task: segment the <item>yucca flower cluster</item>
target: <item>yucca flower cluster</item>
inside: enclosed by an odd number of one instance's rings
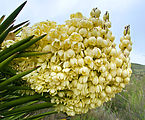
[[[88,18],[85,17],[79,12],[70,15],[70,19],[66,21],[64,25],[58,25],[54,22],[49,21],[37,23],[31,27],[26,27],[22,32],[20,37],[16,38],[16,42],[31,35],[39,36],[46,33],[48,35],[39,41],[26,51],[35,51],[48,52],[48,54],[35,57],[19,58],[15,59],[12,65],[15,69],[23,71],[40,65],[41,67],[24,77],[24,78],[30,86],[34,90],[39,93],[46,93],[48,92],[51,96],[51,102],[56,104],[56,108],[58,111],[62,111],[66,113],[70,116],[74,116],[76,114],[86,113],[90,109],[95,108],[110,100],[113,96],[114,98],[116,93],[121,92],[125,85],[129,83],[131,74],[132,73],[129,55],[132,48],[132,44],[130,34],[130,30],[129,26],[125,26],[124,35],[120,40],[119,46],[121,50],[117,51],[114,41],[115,38],[110,30],[111,26],[111,23],[109,19],[109,13],[107,12],[103,15],[103,20],[99,18],[101,13],[100,9],[94,8],[90,13],[90,17]],[[6,42],[11,43],[13,41],[5,41],[5,44],[8,45]]]

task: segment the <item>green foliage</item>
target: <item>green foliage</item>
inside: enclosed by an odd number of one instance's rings
[[[44,117],[45,115],[49,115],[57,112],[53,111],[52,111],[45,113],[33,116],[34,115],[29,115],[30,112],[42,109],[47,108],[53,107],[53,104],[51,104],[50,99],[48,95],[40,95],[36,93],[30,88],[26,85],[24,81],[22,81],[22,77],[30,73],[38,68],[39,66],[34,68],[27,71],[22,72],[18,74],[16,74],[16,70],[15,70],[9,66],[9,63],[14,59],[18,57],[26,57],[40,55],[49,54],[35,51],[31,51],[31,52],[24,50],[26,49],[47,35],[45,34],[41,36],[33,39],[34,35],[28,37],[18,42],[3,50],[2,51],[0,47],[0,118],[3,120],[12,120],[23,119],[27,119],[31,120]],[[26,1],[18,7],[13,13],[4,20],[5,16],[3,15],[0,19],[0,44],[4,41],[9,34],[11,32],[15,32],[15,34],[19,33],[25,25],[26,26],[27,26],[29,21],[26,21],[14,26],[15,25],[10,25],[14,23],[15,19],[26,3]]]
[[[145,95],[143,91],[144,91],[144,89],[145,81],[144,83],[145,78],[141,79],[143,80],[137,81],[139,80],[133,80],[133,78],[131,82],[124,91],[117,95],[115,99],[114,99],[109,103],[106,104],[111,108],[109,109],[111,109],[116,112],[118,113],[119,117],[123,118],[123,119],[127,118],[131,120],[138,120],[136,119],[143,120],[145,118],[144,113],[145,112],[144,103],[145,100],[144,95]]]
[[[3,20],[3,22],[0,26],[0,33],[3,33],[15,20],[15,19],[20,12],[23,8],[25,5],[27,1],[24,2],[24,3],[20,5],[17,9],[8,16],[4,22]]]

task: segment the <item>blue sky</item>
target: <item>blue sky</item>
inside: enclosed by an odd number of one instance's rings
[[[32,25],[38,22],[47,20],[51,20],[55,21],[59,24],[63,24],[65,20],[69,19],[69,15],[76,12],[82,12],[84,16],[89,17],[89,12],[90,12],[92,8],[97,7],[101,10],[102,14],[100,15],[102,15],[106,12],[104,11],[109,11],[110,15],[110,19],[112,23],[112,27],[111,29],[116,38],[115,41],[118,45],[119,44],[119,40],[122,35],[123,30],[125,25],[131,24],[131,35],[133,43],[133,49],[131,53],[131,62],[143,64],[145,65],[145,15],[144,10],[145,12],[145,0],[27,0],[28,1],[26,5],[18,17],[16,23],[18,23],[26,20],[30,20],[31,24]],[[26,0],[2,0],[1,0],[0,5],[0,16],[4,14],[8,15],[18,6]]]

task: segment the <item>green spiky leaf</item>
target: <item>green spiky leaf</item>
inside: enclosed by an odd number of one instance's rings
[[[10,27],[5,31],[1,34],[0,35],[0,44],[4,41],[8,34],[12,29],[13,27],[13,25]]]
[[[16,48],[27,42],[33,38],[35,36],[33,35],[20,41],[15,43],[9,47],[0,52],[0,56],[2,56],[10,52]]]
[[[9,26],[10,25],[12,24],[19,13],[25,5],[27,1],[26,1],[18,7],[13,13],[9,15],[5,21],[0,25],[0,33],[3,33]]]
[[[19,98],[15,100],[8,102],[5,103],[0,105],[0,110],[9,109],[12,107],[15,107],[16,105],[20,105],[31,101],[40,99],[42,96],[38,95],[34,95],[32,96],[28,96]]]
[[[9,66],[5,66],[4,69],[3,73],[4,72],[6,72],[10,75],[15,75],[17,71],[13,69],[13,68]]]
[[[26,21],[25,21],[19,24],[16,25],[11,29],[14,30],[25,24],[26,24],[30,21],[28,20]]]
[[[35,70],[39,67],[41,66],[39,66],[37,67],[27,71],[22,72],[12,77],[11,77],[3,82],[1,83],[0,84],[0,90],[1,90],[7,85],[16,80],[17,80],[22,77],[30,73]]]
[[[15,30],[14,32],[16,35],[20,33],[23,29],[23,28],[28,26],[30,23],[30,22],[21,27]]]
[[[9,52],[1,57],[0,58],[0,62],[4,60],[11,55],[17,52],[20,52],[24,50],[32,45],[47,35],[45,34],[41,36],[31,40],[24,44],[20,46]]]
[[[22,52],[24,53],[20,53],[17,57],[28,57],[32,56],[45,55],[51,52]]]
[[[0,70],[1,72],[4,68],[6,66],[15,58],[18,53],[14,54],[6,59],[0,63]]]
[[[2,113],[2,115],[7,116],[16,115],[22,113],[26,113],[38,110],[46,108],[52,107],[54,104],[46,102],[43,103],[42,103],[31,105],[25,106],[18,108],[17,108],[13,110]]]

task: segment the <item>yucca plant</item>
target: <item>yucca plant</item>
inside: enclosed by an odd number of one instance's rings
[[[22,72],[18,74],[17,75],[17,71],[10,67],[9,64],[14,58],[21,57],[25,57],[39,55],[48,54],[46,53],[42,53],[33,51],[29,52],[24,50],[41,39],[47,35],[45,34],[34,39],[34,35],[28,37],[14,44],[3,50],[1,49],[1,45],[5,39],[8,39],[9,35],[11,32],[17,34],[21,31],[23,27],[29,25],[28,21],[23,22],[17,25],[14,25],[15,18],[16,18],[19,13],[23,8],[25,5],[27,1],[24,2],[24,3],[20,5],[17,9],[4,20],[5,16],[3,15],[0,19],[0,119],[7,120],[26,119],[28,120],[41,118],[41,117],[55,113],[55,111],[51,111],[46,113],[39,114],[34,116],[30,116],[29,113],[33,111],[45,108],[49,108],[53,106],[53,104],[51,104],[49,96],[44,94],[43,96],[39,94],[35,93],[36,94],[30,95],[24,94],[23,97],[20,91],[27,91],[31,92],[34,91],[29,88],[30,87],[25,85],[24,81],[22,81],[22,77],[37,69],[39,66],[30,70]]]

